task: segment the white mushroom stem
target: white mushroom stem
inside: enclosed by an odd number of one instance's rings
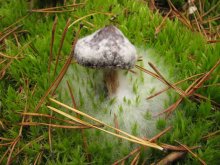
[[[110,96],[114,95],[117,91],[119,85],[118,72],[116,69],[106,69],[104,72],[104,76],[103,74],[104,81],[106,85],[108,92],[108,96]]]

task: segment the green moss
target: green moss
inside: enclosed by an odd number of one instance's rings
[[[177,20],[168,20],[156,37],[154,34],[155,28],[159,26],[163,18],[157,13],[153,14],[144,3],[133,1],[102,0],[96,1],[92,0],[87,2],[84,7],[78,8],[73,12],[52,14],[32,13],[16,24],[21,26],[18,30],[26,30],[29,32],[19,36],[19,47],[11,34],[5,41],[6,46],[3,52],[10,55],[16,55],[20,50],[23,60],[14,60],[9,68],[8,68],[4,77],[0,82],[0,121],[6,126],[4,130],[1,127],[0,137],[15,138],[18,134],[20,127],[17,123],[21,122],[22,118],[17,112],[23,112],[27,105],[27,112],[33,112],[38,102],[56,76],[49,75],[47,71],[51,38],[51,31],[55,14],[59,17],[55,35],[54,52],[54,59],[58,50],[63,30],[67,19],[71,16],[72,22],[76,20],[74,16],[82,17],[93,12],[107,12],[111,9],[113,16],[107,16],[103,14],[97,14],[85,19],[95,25],[92,30],[83,28],[80,34],[80,38],[108,24],[114,24],[120,28],[129,39],[133,43],[138,47],[146,48],[152,48],[155,50],[154,57],[160,59],[162,55],[173,81],[177,81],[195,74],[209,71],[219,59],[220,44],[206,44],[204,37],[195,32],[192,32],[184,26]],[[220,126],[220,117],[219,108],[212,105],[210,101],[204,101],[200,103],[196,103],[185,99],[175,111],[172,119],[168,120],[160,119],[157,123],[158,131],[172,125],[173,129],[158,140],[161,142],[176,145],[175,139],[187,145],[192,146],[201,145],[200,149],[193,151],[197,154],[209,164],[217,164],[220,156],[219,144],[220,136],[217,135],[205,141],[202,137],[212,132],[219,130]],[[48,128],[41,126],[24,127],[22,138],[16,146],[16,149],[21,148],[26,144],[31,141],[42,135],[46,136],[41,142],[35,143],[31,147],[27,147],[13,162],[15,164],[29,164],[33,163],[38,153],[43,151],[44,155],[42,159],[42,164],[83,164],[87,163],[85,150],[81,134],[79,130],[53,129],[52,134],[52,150],[48,143]],[[130,152],[129,146],[126,142],[118,143],[118,140],[98,131],[87,130],[85,132],[88,142],[88,150],[92,157],[92,163],[97,164],[109,164],[121,158]],[[1,31],[13,23],[20,18],[28,14],[28,3],[24,0],[7,0],[5,1],[0,1],[0,27]],[[73,90],[76,98],[78,108],[82,110],[86,107],[90,106],[98,111],[102,108],[98,105],[106,98],[105,94],[98,96],[90,91],[85,89],[87,98],[86,99],[84,93],[77,88]],[[61,58],[58,67],[59,72],[69,54],[72,42],[78,28],[80,21],[69,29],[67,34],[61,54]],[[197,91],[199,94],[203,95],[216,102],[220,101],[220,88],[216,86],[211,86]],[[73,83],[78,83],[78,86],[85,86],[86,82],[82,82],[80,71],[80,67],[73,65],[74,72],[72,75]],[[165,156],[160,152],[149,149],[147,153],[142,154],[141,160],[145,157],[152,154],[152,156],[149,160],[149,164]],[[96,78],[96,72],[90,72],[88,69],[87,74],[92,76],[88,78],[89,87],[102,94],[103,87],[92,83],[91,78]],[[207,85],[219,83],[219,76],[220,68],[218,67],[204,84]],[[141,99],[138,93],[138,83],[133,85],[133,90],[136,95],[136,100],[123,99],[126,104],[130,105],[134,102],[137,106]],[[198,164],[198,161],[188,154],[178,164]],[[179,96],[175,93],[171,91],[169,105],[176,101]],[[39,111],[39,113],[50,113],[44,104]],[[44,118],[39,118],[33,117],[33,121],[40,122],[49,122]],[[132,129],[133,134],[137,134],[139,128],[135,123]],[[186,89],[193,81],[189,81],[179,87]],[[0,147],[0,155],[3,155],[8,147]],[[216,1],[206,1],[210,6],[205,6],[206,10]],[[100,98],[100,102],[94,102],[94,95]],[[109,106],[113,105],[117,99],[113,99],[109,102]],[[124,107],[120,105],[118,111],[125,111]],[[152,117],[147,113],[144,117],[148,120]],[[25,44],[31,42],[25,49],[21,51]],[[144,74],[140,75],[142,83]],[[63,124],[62,122],[54,121],[57,124]],[[104,142],[103,137],[110,140]],[[53,60],[52,69],[53,70],[55,65]],[[29,83],[28,88],[26,84],[27,79]],[[6,164],[6,158],[2,164]],[[62,118],[59,114],[55,116]],[[108,112],[108,108],[103,109]],[[150,92],[155,91],[152,88]],[[0,48],[4,48],[1,44]]]

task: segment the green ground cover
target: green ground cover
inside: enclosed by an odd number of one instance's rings
[[[38,103],[58,74],[65,62],[71,50],[71,46],[76,36],[80,23],[85,24],[80,33],[80,37],[90,34],[96,30],[106,25],[113,24],[119,28],[129,39],[136,46],[145,49],[154,49],[156,58],[158,59],[162,58],[173,83],[196,74],[203,73],[207,73],[219,61],[220,55],[220,43],[208,44],[203,36],[197,32],[193,32],[176,19],[172,20],[167,19],[165,24],[159,33],[155,37],[155,30],[161,23],[163,19],[158,12],[154,13],[150,11],[147,4],[143,2],[135,1],[112,0],[87,1],[84,5],[77,7],[72,11],[57,13],[47,13],[29,12],[29,4],[24,0],[0,1],[0,35],[1,39],[9,32],[5,28],[15,23],[12,27],[17,29],[14,30],[15,34],[11,33],[4,40],[0,40],[0,52],[11,56],[11,58],[0,56],[0,71],[1,69],[0,91],[0,164],[6,164],[10,159],[13,164],[28,164],[36,162],[43,164],[110,164],[131,152],[137,145],[124,140],[120,141],[115,141],[115,137],[109,136],[102,132],[88,129],[84,131],[84,135],[87,139],[87,147],[85,148],[81,130],[55,128],[51,129],[51,137],[52,141],[50,146],[48,126],[28,126],[22,127],[18,124],[24,120],[19,113],[24,112],[34,112]],[[220,114],[219,110],[220,90],[219,84],[220,68],[217,66],[203,86],[195,92],[208,98],[203,100],[200,98],[196,101],[191,98],[186,98],[174,111],[171,119],[162,119],[157,122],[158,133],[169,126],[173,128],[169,131],[156,142],[159,144],[164,143],[178,146],[177,141],[188,146],[199,146],[199,148],[193,151],[208,164],[217,165],[220,159],[220,135],[217,133],[212,136],[205,138],[203,137],[219,131],[220,125]],[[57,16],[57,24],[55,35],[53,50],[55,56],[58,51],[62,34],[68,18],[71,18],[70,23],[74,23],[68,30],[64,42],[61,55],[55,75],[53,73],[55,66],[56,56],[52,61],[50,75],[48,72],[51,38],[51,33],[55,16]],[[172,151],[163,152],[153,149],[143,150],[140,155],[139,163],[142,163],[146,157],[148,164],[156,162]],[[176,164],[200,164],[199,160],[188,153]],[[39,109],[39,113],[51,114],[50,110],[45,105],[52,104],[47,97],[44,103]],[[176,92],[172,91],[168,105],[175,103],[178,100],[179,96]],[[32,119],[35,122],[49,123],[48,118],[36,117]],[[193,81],[187,81],[178,86],[185,91]],[[12,147],[10,139],[15,139],[17,142],[10,157],[10,150],[7,149]],[[99,137],[107,136],[108,140],[102,142]],[[128,159],[125,163],[129,164],[133,160],[134,156]],[[81,21],[73,22],[85,16],[88,16]],[[55,93],[55,98],[60,98],[59,93]],[[65,118],[53,113],[54,116],[65,119]],[[55,121],[55,124],[62,124],[62,121]],[[81,104],[77,102],[79,110]],[[76,98],[81,97],[74,93]],[[37,137],[39,141],[33,142]],[[86,102],[86,98],[80,100]],[[29,142],[32,144],[25,147]],[[21,17],[22,19],[16,23]],[[73,63],[70,65],[77,65]]]

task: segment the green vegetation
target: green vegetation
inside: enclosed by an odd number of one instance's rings
[[[89,0],[84,5],[76,7],[74,11],[55,13],[47,13],[29,12],[29,7],[26,0],[6,0],[0,2],[0,47],[1,52],[14,58],[0,56],[0,160],[2,165],[7,163],[10,151],[4,156],[11,144],[1,145],[12,141],[1,140],[1,138],[18,139],[11,157],[12,164],[33,164],[36,160],[40,164],[84,164],[88,163],[99,164],[110,164],[131,152],[137,145],[123,140],[113,140],[117,138],[96,130],[87,129],[82,134],[81,130],[54,128],[51,129],[52,141],[51,146],[49,140],[48,126],[24,126],[19,137],[19,133],[22,116],[18,113],[27,112],[34,112],[37,104],[59,73],[71,50],[71,46],[81,23],[85,24],[80,33],[80,37],[87,35],[100,28],[110,24],[117,25],[135,46],[146,49],[153,48],[157,59],[162,56],[172,78],[171,82],[176,82],[196,74],[208,72],[217,62],[220,58],[220,43],[207,44],[205,37],[197,32],[193,32],[176,19],[172,20],[167,20],[160,32],[155,37],[155,30],[161,23],[163,19],[158,12],[152,13],[145,2],[121,0]],[[220,159],[220,133],[205,137],[220,130],[220,113],[219,109],[220,91],[220,66],[213,71],[210,77],[196,93],[209,98],[195,101],[192,97],[184,99],[180,105],[174,111],[171,119],[162,119],[157,122],[158,133],[169,125],[173,128],[158,140],[158,144],[163,143],[177,145],[176,140],[188,146],[201,146],[193,151],[208,164],[217,165]],[[58,66],[57,73],[53,74],[56,58],[66,21],[71,17],[71,23],[87,15],[84,21],[79,21],[75,23],[68,29],[61,53]],[[167,154],[152,149],[141,152],[140,163],[148,156],[148,165],[161,159]],[[48,67],[50,51],[51,33],[55,16],[58,18],[53,49],[54,55],[51,67],[51,74],[48,73]],[[88,106],[82,92],[77,90],[73,89],[77,102],[77,108],[83,111],[83,107]],[[188,153],[178,164],[199,164],[198,160]],[[50,110],[45,106],[51,104],[47,98],[38,113],[51,114]],[[176,102],[180,96],[172,90],[168,106]],[[8,32],[5,28],[20,20],[14,25],[15,31],[3,39],[1,38]],[[31,117],[32,122],[49,123],[48,118],[38,117]],[[187,81],[178,86],[185,91],[193,81]],[[80,79],[81,74],[77,70],[76,64],[71,64],[76,71],[73,75],[75,79]],[[132,132],[136,135],[138,127],[134,124]],[[99,111],[99,103],[93,103],[93,107]],[[134,84],[133,89],[137,93],[138,84]],[[82,135],[87,138],[87,150]],[[55,120],[55,124],[63,125],[62,121]],[[56,118],[66,119],[57,114],[53,114]],[[147,119],[152,118],[151,114],[145,114]],[[126,161],[127,164],[133,160],[133,156]],[[104,135],[109,141],[102,141]],[[96,74],[92,71],[88,71],[89,75]],[[114,104],[115,100],[111,99],[110,104]],[[57,92],[54,97],[61,97]],[[135,100],[138,105],[140,97]],[[124,107],[120,107],[121,111],[125,111]],[[130,100],[125,100],[129,106]],[[90,85],[95,86],[91,80]],[[88,82],[80,82],[81,85]],[[100,96],[100,100],[106,96]],[[25,147],[29,142],[32,144]],[[92,94],[90,100],[94,99]]]

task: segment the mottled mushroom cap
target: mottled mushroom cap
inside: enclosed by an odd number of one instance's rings
[[[75,47],[74,53],[74,57],[80,65],[91,67],[94,68],[115,68],[128,69],[133,67],[134,66],[137,59],[136,50],[135,48],[119,29],[114,26],[110,25],[103,28],[97,31],[90,35],[78,40]]]

